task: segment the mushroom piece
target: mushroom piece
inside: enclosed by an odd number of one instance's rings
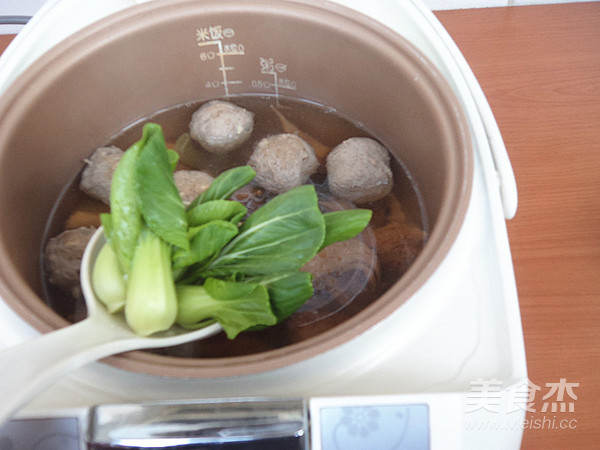
[[[249,215],[261,207],[274,197],[274,194],[268,192],[254,180],[239,189],[232,194],[231,199],[243,204],[247,209]]]
[[[214,179],[212,176],[204,172],[195,170],[179,170],[174,173],[174,181],[183,202],[187,207],[194,199],[208,188]]]
[[[193,115],[189,124],[190,136],[195,140],[201,144],[203,148],[209,152],[217,154],[224,154],[234,149],[246,141],[250,136],[252,132],[254,124],[254,114],[241,107],[225,101],[217,100],[213,100],[201,106]]]
[[[306,141],[295,135],[286,133],[270,136],[263,139],[257,144],[250,158],[248,163],[256,172],[255,181],[270,192],[281,193],[306,183],[311,175],[316,172],[319,165],[313,149]]]
[[[405,273],[412,264],[421,251],[426,239],[426,232],[411,221],[405,212],[403,205],[397,197],[391,195],[380,204],[378,209],[382,210],[383,216],[380,223],[372,222],[374,226],[374,233],[378,242],[386,243],[378,247],[378,256],[384,275],[398,277]]]
[[[112,177],[115,170],[124,153],[122,150],[114,146],[104,147],[96,149],[92,155],[85,160],[86,166],[82,173],[79,187],[84,192],[90,196],[101,201],[107,205],[110,205],[110,194]]]
[[[75,298],[79,297],[81,293],[80,280],[80,270],[81,260],[86,246],[96,229],[93,227],[82,227],[64,231],[49,240],[45,248],[44,255],[44,264],[48,275],[48,279],[50,283],[71,294]]]
[[[363,204],[383,198],[391,192],[393,185],[393,176],[390,166],[390,156],[388,150],[378,142],[370,138],[357,138],[349,138],[334,148],[327,158],[327,172],[329,189],[335,195],[341,198],[352,201],[357,204]]]
[[[407,222],[390,222],[382,227],[373,229],[378,242],[383,242],[386,244],[379,247],[378,252],[379,261],[381,265],[383,273],[396,277],[403,275],[409,268],[422,250],[424,244],[425,234],[422,229]]]

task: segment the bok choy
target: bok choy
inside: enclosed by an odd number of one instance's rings
[[[301,186],[279,195],[248,216],[245,205],[229,199],[234,192],[252,180],[255,174],[250,166],[233,168],[220,174],[207,189],[185,209],[174,182],[173,173],[177,158],[175,153],[167,149],[160,125],[149,123],[144,126],[142,138],[126,151],[113,176],[110,213],[100,217],[110,251],[96,261],[93,275],[95,292],[111,313],[124,308],[125,319],[134,332],[144,336],[169,329],[173,324],[192,329],[219,322],[231,340],[242,331],[270,326],[285,320],[313,295],[312,275],[299,270],[325,246],[354,237],[367,227],[372,211],[357,209],[324,214],[320,211],[316,192],[313,185]]]

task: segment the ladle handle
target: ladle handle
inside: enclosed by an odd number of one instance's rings
[[[0,424],[11,417],[13,413],[43,389],[67,373],[88,363],[119,352],[135,349],[135,340],[131,339],[127,340],[127,336],[119,336],[119,330],[107,330],[105,325],[101,325],[91,316],[83,321],[38,337],[4,350],[0,352]]]

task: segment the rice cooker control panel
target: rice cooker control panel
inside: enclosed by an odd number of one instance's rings
[[[28,450],[137,449],[161,448],[172,449],[278,449],[287,450],[388,449],[408,449],[463,448],[462,416],[456,413],[465,407],[461,396],[456,394],[421,394],[400,396],[328,397],[305,399],[238,398],[129,404],[100,405],[89,408],[50,411],[33,415],[22,414],[0,426],[0,448]]]

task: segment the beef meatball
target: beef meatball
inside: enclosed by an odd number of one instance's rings
[[[80,279],[80,270],[81,260],[86,246],[96,229],[93,227],[81,227],[79,228],[65,231],[50,239],[47,244],[44,253],[44,260],[49,282],[63,290],[70,293],[77,298],[81,294]]]
[[[207,189],[215,178],[204,172],[196,170],[179,170],[174,173],[174,181],[184,204],[187,206],[199,195]]]
[[[358,204],[363,204],[383,198],[391,192],[393,185],[393,177],[390,165],[390,156],[388,150],[375,140],[368,138],[351,138],[346,140],[333,149],[327,158],[327,173],[329,189],[335,195]]]
[[[312,147],[304,140],[293,134],[278,134],[262,139],[256,146],[249,160],[248,164],[253,167],[256,172],[255,181],[270,192],[281,193],[306,183],[308,179],[317,169],[319,164]]]
[[[200,143],[204,149],[212,153],[219,154],[227,153],[240,145],[248,139],[252,133],[254,122],[254,114],[238,106],[228,102],[219,100],[213,100],[203,105],[193,114],[189,125],[190,135],[193,139]]]
[[[112,177],[115,170],[124,153],[121,149],[113,146],[98,148],[89,158],[85,160],[86,166],[83,170],[79,187],[84,192],[90,196],[99,200],[108,205],[110,204],[110,194]]]
[[[112,146],[110,147],[103,147],[94,151],[90,158],[86,159],[86,166],[83,170],[79,187],[84,192],[90,196],[101,201],[107,205],[110,205],[110,195],[112,178],[115,170],[122,157],[124,152],[116,147]],[[184,204],[188,205],[192,202],[194,198],[208,188],[214,178],[205,172],[194,170],[179,170],[174,173],[174,180]]]

